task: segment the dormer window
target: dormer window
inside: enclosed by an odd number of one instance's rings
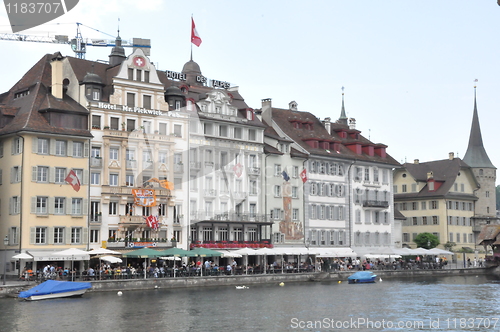
[[[28,89],[21,91],[14,94],[14,99],[16,99],[29,95],[30,91],[31,90]]]
[[[247,110],[246,117],[248,121],[249,119],[249,121],[253,120],[253,116],[254,114],[252,110]]]
[[[86,95],[87,99],[95,101],[97,101],[101,100],[101,88],[98,86],[88,86],[87,84],[86,91]]]

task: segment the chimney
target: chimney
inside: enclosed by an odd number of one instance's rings
[[[332,118],[328,117],[326,118],[325,118],[323,122],[324,126],[328,133],[329,134],[331,135],[331,119]]]
[[[272,124],[272,99],[270,98],[265,98],[267,99],[262,99],[262,107],[261,112],[263,122],[264,120],[270,127]]]
[[[431,171],[429,172],[427,172],[427,180],[432,179],[433,179],[433,172]]]
[[[449,160],[453,160],[454,158],[454,154],[455,153],[451,152],[449,154]]]
[[[51,66],[51,74],[52,78],[51,87],[51,91],[54,97],[61,99],[63,98],[63,63],[62,61],[63,57],[59,54],[52,59]]]
[[[414,164],[419,164],[419,159],[414,159]]]

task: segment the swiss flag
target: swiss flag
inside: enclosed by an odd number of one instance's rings
[[[192,25],[191,38],[191,42],[197,46],[198,47],[201,45],[202,41],[198,34],[198,33],[195,26],[194,20],[192,17]]]
[[[80,181],[77,176],[75,172],[72,169],[64,180],[69,183],[73,188],[74,190],[78,192],[80,189],[80,185],[81,187]]]
[[[147,226],[155,230],[157,230],[159,225],[158,217],[150,215],[151,216],[145,217]]]
[[[307,178],[306,169],[304,169],[300,174],[300,176],[304,184],[307,180]]]

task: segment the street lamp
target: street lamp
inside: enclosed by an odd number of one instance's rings
[[[3,241],[4,245],[4,254],[3,271],[3,285],[7,284],[6,283],[6,259],[7,255],[6,250],[9,243],[9,239],[8,235],[6,235]]]

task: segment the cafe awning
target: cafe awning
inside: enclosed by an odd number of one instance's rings
[[[54,253],[58,252],[60,251],[27,251],[33,258],[34,261],[70,261],[74,260],[75,261],[88,260],[90,259],[90,255],[88,253],[75,255],[61,256],[54,255]]]

